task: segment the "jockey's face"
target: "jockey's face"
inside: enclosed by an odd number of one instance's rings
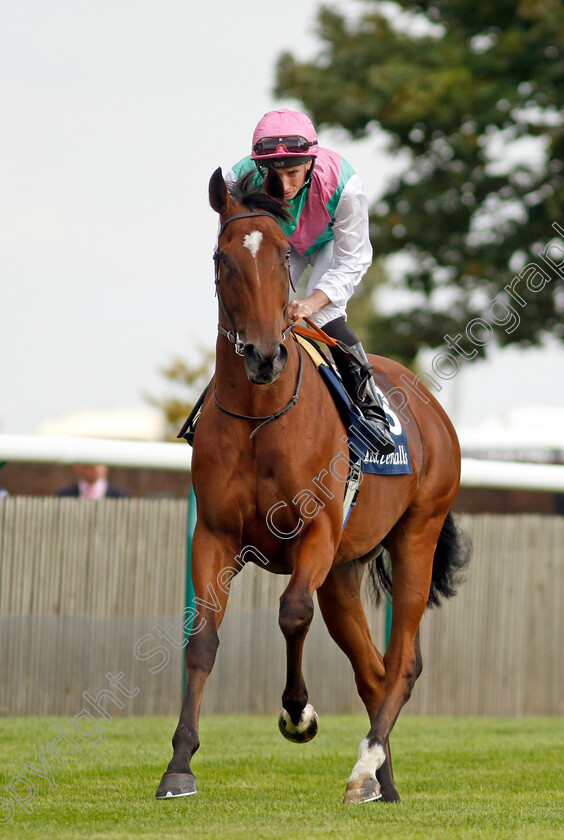
[[[285,200],[291,200],[296,197],[298,193],[304,185],[311,166],[311,161],[303,164],[281,169],[275,169],[278,175],[282,181],[284,189],[284,196]]]

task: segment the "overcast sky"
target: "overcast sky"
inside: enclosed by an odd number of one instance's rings
[[[267,109],[298,103],[276,101],[271,94],[277,55],[287,48],[306,59],[318,50],[313,28],[317,0],[288,0],[269,9],[249,0],[198,4],[183,0],[0,0],[0,96],[2,131],[0,166],[0,432],[35,433],[42,421],[85,409],[146,405],[143,394],[163,395],[168,387],[157,370],[175,355],[185,357],[215,343],[216,315],[211,258],[217,220],[207,201],[207,183],[217,165],[226,169],[248,151],[253,127]],[[549,356],[513,351],[461,373],[441,394],[459,424],[466,425],[524,402],[551,404],[564,402],[564,351],[556,347]],[[356,145],[334,134],[321,133],[324,145],[336,144],[361,174],[372,201],[377,198],[392,167],[377,137]],[[350,2],[344,5],[357,10],[363,3]],[[543,377],[539,360],[550,368]]]

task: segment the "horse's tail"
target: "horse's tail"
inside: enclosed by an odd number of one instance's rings
[[[465,571],[470,561],[472,549],[471,540],[454,519],[450,510],[445,519],[436,547],[433,562],[431,587],[427,603],[429,607],[440,606],[441,600],[453,597],[456,593],[458,587],[465,579]],[[392,596],[392,578],[390,556],[386,550],[380,550],[368,567],[372,592],[377,604],[381,599],[382,590]]]

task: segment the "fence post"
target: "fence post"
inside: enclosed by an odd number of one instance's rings
[[[391,631],[392,617],[392,598],[390,594],[386,593],[386,602],[385,625],[385,649],[387,649],[389,643]]]
[[[185,611],[184,634],[185,642],[187,645],[193,622],[193,612],[195,595],[194,590],[191,571],[191,562],[192,540],[197,517],[197,505],[193,488],[191,485],[189,493],[187,535],[186,568],[185,591],[185,606],[186,610],[192,609],[192,613]],[[183,660],[183,696],[186,688],[186,674],[185,657]],[[191,618],[187,619],[188,614]]]

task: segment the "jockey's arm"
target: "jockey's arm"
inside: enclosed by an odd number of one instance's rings
[[[293,321],[298,321],[303,318],[310,317],[323,309],[330,301],[329,297],[322,291],[317,289],[310,295],[300,300],[293,300],[288,305],[288,315]]]
[[[347,183],[335,212],[333,224],[333,251],[331,263],[321,276],[317,279],[312,293],[302,300],[293,301],[288,310],[290,316],[296,319],[297,314],[301,317],[307,317],[320,311],[330,302],[345,309],[349,299],[370,265],[372,260],[372,247],[370,243],[368,201],[360,178],[355,174]],[[307,313],[298,309],[299,304],[304,304],[304,308],[310,309]]]

